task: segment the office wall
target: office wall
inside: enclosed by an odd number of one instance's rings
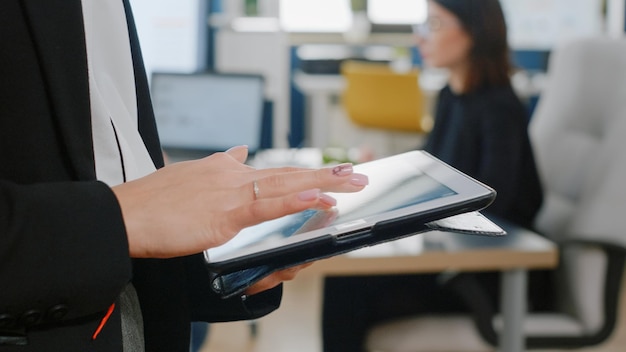
[[[215,70],[222,72],[255,73],[264,75],[266,80],[266,98],[273,102],[273,145],[277,147],[289,147],[288,138],[290,129],[289,116],[289,84],[290,80],[288,38],[285,33],[277,32],[236,32],[226,28],[218,29],[215,38]]]
[[[607,0],[607,31],[610,35],[615,36],[623,36],[626,31],[626,0]]]

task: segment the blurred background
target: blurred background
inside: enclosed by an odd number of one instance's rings
[[[447,82],[448,71],[425,66],[416,47],[415,26],[427,22],[427,0],[131,0],[151,87],[159,131],[165,150],[173,160],[201,156],[239,144],[249,144],[256,163],[271,167],[277,157],[283,163],[318,166],[328,162],[364,161],[422,147],[432,129],[438,95]],[[626,0],[500,0],[505,15],[511,56],[514,66],[511,83],[531,122],[547,89],[567,91],[570,83],[549,83],[557,67],[550,66],[552,55],[571,43],[588,38],[624,39],[626,35]],[[285,285],[286,291],[281,310],[258,321],[195,326],[196,351],[241,352],[261,352],[300,351],[320,351],[319,325],[299,311],[307,310],[319,319],[321,307],[320,296],[309,296],[322,285],[318,275],[305,276]],[[608,303],[606,295],[594,300],[607,306],[603,314],[617,313],[616,327],[608,326],[608,335],[584,351],[609,352],[623,351],[626,344],[626,329],[622,323],[625,314],[619,299]],[[608,119],[590,110],[609,104],[620,117],[626,116],[626,109],[618,104],[599,103],[595,102],[571,108],[571,114],[584,110],[588,115],[571,125],[589,127],[593,140],[611,127],[597,127],[594,123]],[[585,95],[596,93],[607,97],[621,94],[621,83],[603,85],[592,80]],[[371,82],[350,73],[359,72],[361,65],[377,65],[378,75],[384,72],[392,78]],[[395,93],[398,85],[415,82],[411,95],[420,96],[405,108]],[[585,60],[570,76],[585,71],[595,72],[583,78],[596,77],[597,62]],[[621,272],[624,263],[618,261],[619,275],[607,276],[607,281],[614,280],[618,299],[623,296]],[[580,95],[567,98],[560,106],[582,99]],[[302,326],[298,334],[289,333],[294,326]],[[355,88],[371,87],[379,89],[373,92]],[[401,349],[370,350],[408,352]],[[388,95],[386,103],[375,100]],[[283,347],[277,340],[291,341]],[[613,211],[624,211],[613,205]]]
[[[265,98],[272,104],[270,145],[274,147],[355,147],[367,143],[381,156],[414,146],[419,133],[405,133],[373,131],[355,126],[342,110],[339,98],[345,85],[339,74],[341,63],[348,59],[394,63],[400,67],[407,62],[419,67],[421,62],[410,27],[426,19],[426,0],[132,0],[148,73],[160,71],[171,72],[189,72],[208,71],[262,74],[265,80]],[[532,110],[540,94],[550,52],[557,46],[572,39],[601,34],[620,36],[624,34],[624,0],[503,0],[513,58],[519,72],[514,79],[515,87]],[[422,73],[420,80],[427,94],[438,90],[445,81],[445,72]]]

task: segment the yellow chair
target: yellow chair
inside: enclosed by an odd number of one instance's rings
[[[424,133],[430,131],[430,118],[425,118],[424,97],[419,85],[419,70],[415,68],[405,73],[398,73],[393,71],[388,64],[351,61],[346,61],[341,68],[341,72],[346,80],[347,84],[342,96],[342,103],[350,119],[357,125],[370,128]]]

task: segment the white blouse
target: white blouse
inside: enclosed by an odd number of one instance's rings
[[[156,170],[138,131],[137,106],[134,75],[129,37],[123,4],[122,0],[82,0],[88,60],[93,142],[97,178],[112,186],[144,176]]]

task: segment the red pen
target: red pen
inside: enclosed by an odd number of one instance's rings
[[[113,312],[115,307],[115,303],[113,303],[108,309],[107,313],[105,315],[102,319],[96,330],[92,336],[92,340],[95,340],[107,322]]]

